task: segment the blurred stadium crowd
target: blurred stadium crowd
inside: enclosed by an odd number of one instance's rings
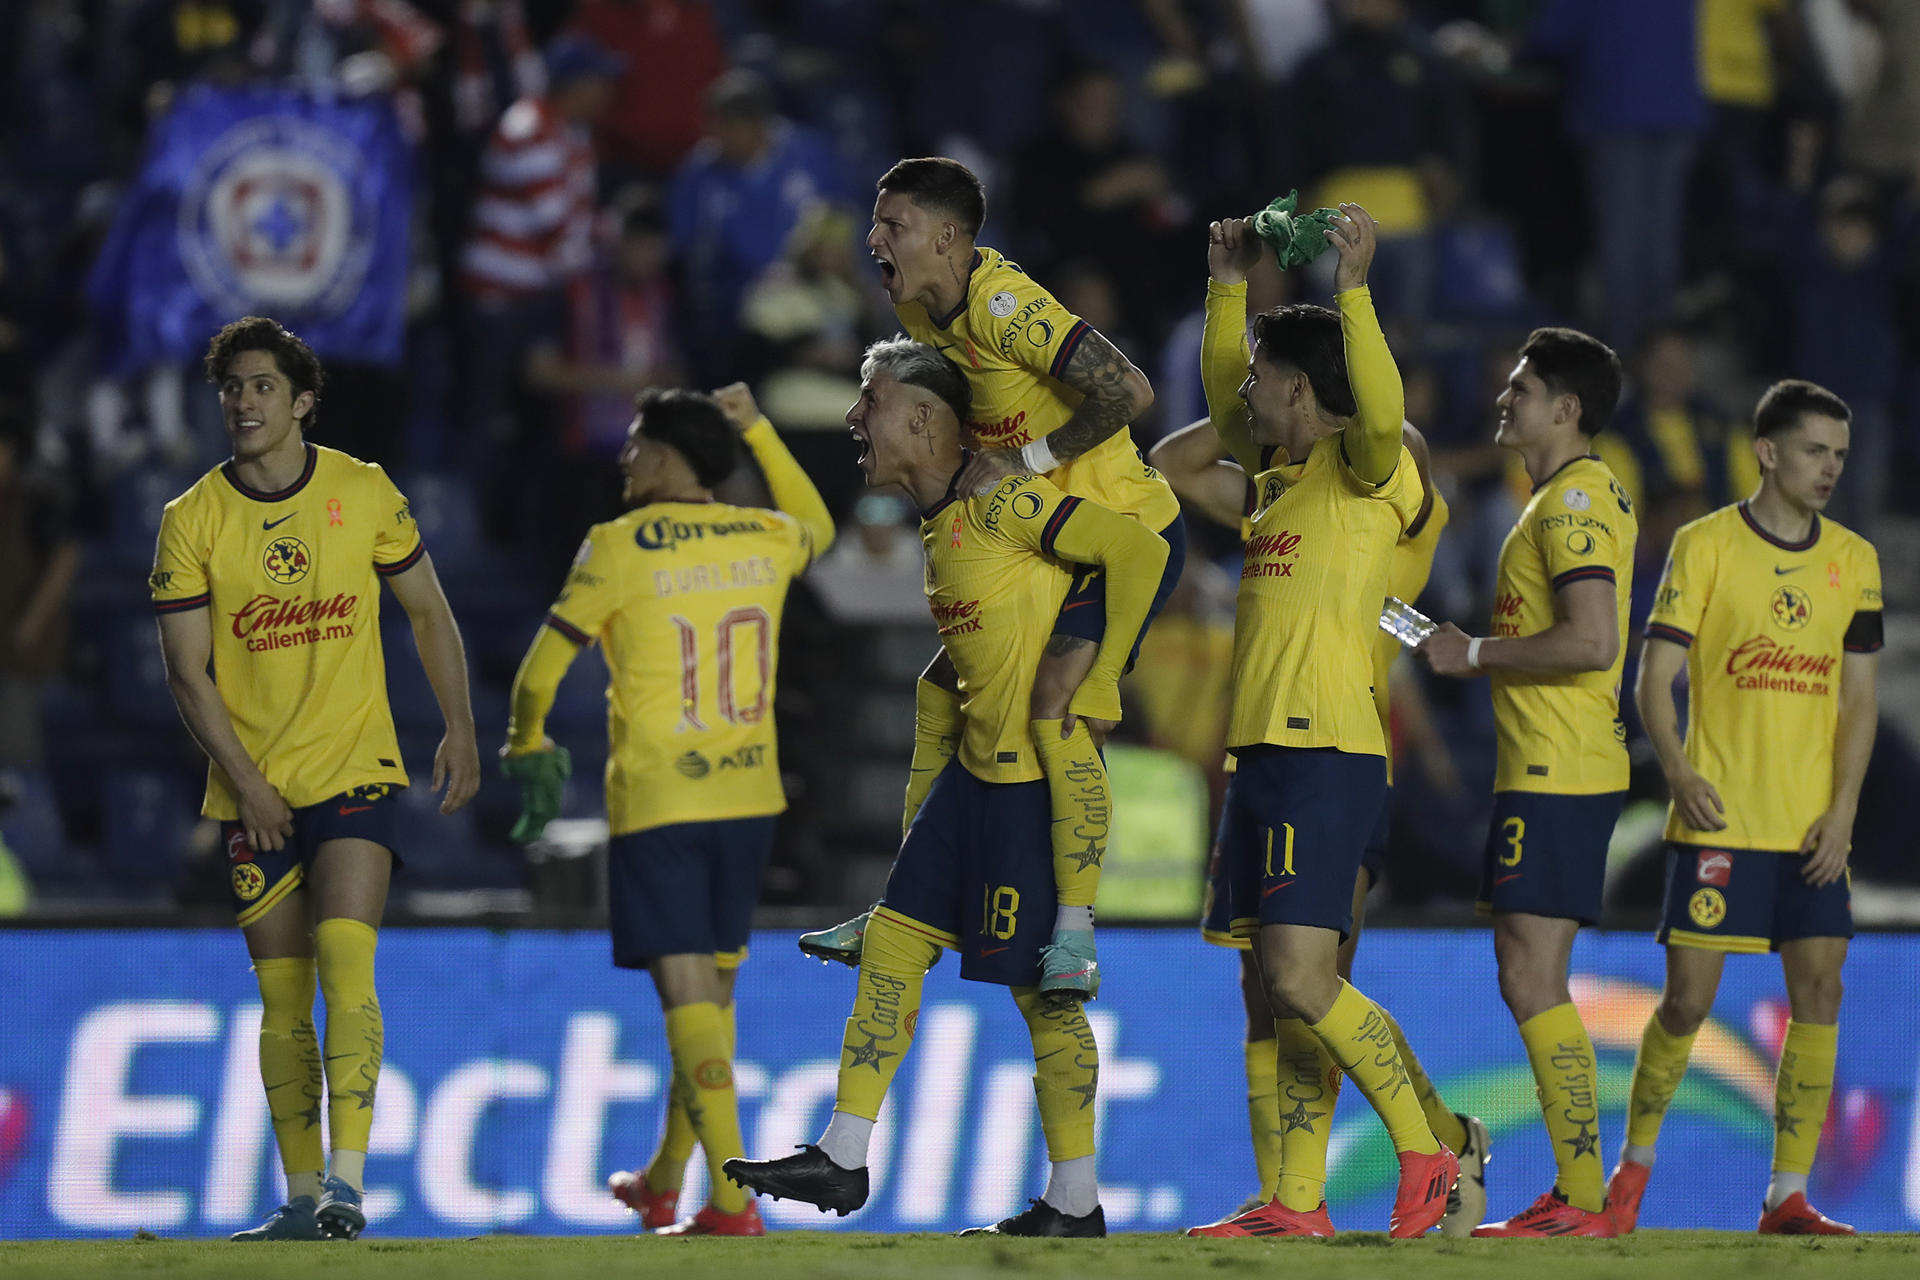
[[[833,505],[846,535],[791,604],[780,712],[791,798],[768,901],[819,913],[866,900],[890,859],[912,720],[912,679],[935,643],[920,593],[920,549],[905,500],[862,493],[841,429],[862,345],[896,329],[862,248],[874,178],[900,155],[949,154],[982,173],[991,199],[984,233],[1148,371],[1158,396],[1140,445],[1204,414],[1198,365],[1205,223],[1299,188],[1307,206],[1356,199],[1384,225],[1375,293],[1454,514],[1422,608],[1472,627],[1488,613],[1494,560],[1526,487],[1519,466],[1489,444],[1492,400],[1519,340],[1536,323],[1579,323],[1617,347],[1632,373],[1627,401],[1600,447],[1643,509],[1634,616],[1643,618],[1672,529],[1753,486],[1745,421],[1759,387],[1788,374],[1825,383],[1854,408],[1854,455],[1832,514],[1881,543],[1890,603],[1887,717],[1861,814],[1856,866],[1867,880],[1909,880],[1900,796],[1919,774],[1900,719],[1920,721],[1920,694],[1902,679],[1901,590],[1913,580],[1920,359],[1920,5],[1898,0],[146,0],[18,0],[0,7],[0,797],[0,911],[181,910],[222,901],[212,829],[194,822],[203,767],[168,698],[143,586],[160,506],[226,453],[214,399],[190,363],[126,369],[88,298],[88,276],[157,126],[195,84],[299,83],[318,96],[388,98],[413,148],[404,348],[396,362],[332,360],[317,441],[387,465],[412,501],[467,637],[484,748],[504,730],[506,683],[587,524],[615,512],[614,456],[639,389],[747,380]],[[1422,687],[1410,670],[1397,747],[1408,758],[1389,891],[1394,903],[1444,919],[1472,897],[1494,748],[1483,684]],[[1196,520],[1187,580],[1142,657],[1124,736],[1217,783],[1237,546]],[[398,906],[419,913],[587,901],[581,877],[508,847],[513,789],[495,784],[454,820],[410,809]],[[579,663],[552,722],[579,761],[568,812],[594,815],[604,732],[598,668]],[[428,762],[439,717],[402,626],[387,633],[395,714],[416,769]],[[1620,903],[1652,904],[1661,783],[1646,767],[1638,817],[1621,823]],[[1264,281],[1265,304],[1331,292],[1313,271]],[[1205,814],[1177,817],[1203,848]]]

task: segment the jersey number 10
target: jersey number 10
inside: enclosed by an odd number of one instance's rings
[[[731,725],[749,725],[761,722],[767,713],[768,691],[772,681],[772,620],[767,610],[757,605],[732,609],[714,626],[718,717]],[[676,731],[706,731],[710,726],[701,719],[701,659],[699,631],[693,622],[674,614],[670,619],[679,633],[682,678],[681,719]],[[757,661],[758,681],[750,698],[742,699],[735,683],[736,647],[742,642],[741,631],[751,631],[744,641]]]

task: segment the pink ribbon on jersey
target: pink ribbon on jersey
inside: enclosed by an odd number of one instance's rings
[[[326,501],[330,527],[344,525],[341,502],[337,498]]]

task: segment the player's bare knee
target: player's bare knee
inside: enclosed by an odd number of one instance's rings
[[[1832,970],[1797,975],[1787,983],[1791,1016],[1798,1022],[1825,1025],[1837,1022],[1843,994],[1843,979],[1838,968]]]
[[[1710,990],[1704,993],[1670,991],[1664,992],[1655,1012],[1661,1027],[1670,1035],[1685,1036],[1696,1033],[1711,1014],[1714,993]]]

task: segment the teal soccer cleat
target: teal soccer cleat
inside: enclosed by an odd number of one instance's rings
[[[830,928],[801,934],[797,944],[803,953],[825,962],[836,962],[856,969],[860,964],[864,934],[872,913],[871,908],[853,919]]]
[[[355,1240],[367,1224],[362,1205],[362,1193],[354,1189],[341,1178],[329,1175],[323,1182],[323,1192],[315,1216],[319,1228],[328,1239]]]
[[[1056,1001],[1084,1001],[1094,999],[1101,981],[1092,931],[1074,930],[1056,933],[1050,943],[1041,949],[1041,971],[1040,992]]]
[[[260,1226],[235,1233],[229,1239],[234,1242],[253,1242],[283,1240],[319,1241],[327,1238],[316,1221],[316,1204],[312,1196],[297,1196],[278,1208]]]

